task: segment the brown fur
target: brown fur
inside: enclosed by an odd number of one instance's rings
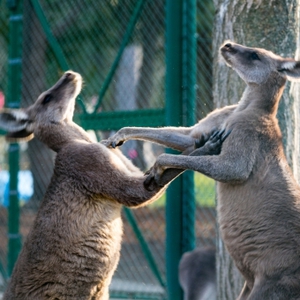
[[[300,63],[290,58],[285,59],[263,49],[251,48],[229,42],[221,46],[221,52],[227,64],[233,68],[247,84],[244,94],[238,105],[229,106],[211,113],[203,120],[191,128],[163,128],[159,129],[125,128],[107,141],[106,145],[116,146],[127,140],[136,138],[156,142],[183,151],[188,149],[204,134],[213,128],[233,130],[224,144],[219,156],[181,156],[164,154],[159,156],[145,183],[152,188],[153,182],[158,184],[167,168],[191,169],[207,175],[218,181],[217,186],[219,198],[218,211],[220,228],[226,246],[246,281],[245,286],[238,299],[259,300],[263,299],[282,300],[291,300],[300,299],[300,189],[293,176],[284,154],[281,134],[276,116],[278,106],[287,78],[300,78]]]
[[[32,229],[25,242],[15,267],[3,300],[83,299],[108,299],[108,286],[118,263],[122,236],[122,222],[120,214],[122,206],[139,207],[157,199],[165,189],[158,186],[154,191],[149,191],[144,188],[144,175],[117,150],[107,149],[104,145],[92,142],[86,132],[72,121],[75,99],[81,88],[81,78],[79,74],[69,71],[50,89],[42,94],[32,107],[21,110],[5,110],[0,113],[0,126],[9,131],[9,139],[15,139],[33,134],[57,153],[53,177],[43,200]]]

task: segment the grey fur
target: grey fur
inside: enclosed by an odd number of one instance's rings
[[[179,278],[180,284],[184,292],[184,300],[216,300],[216,287],[216,251],[214,247],[210,247],[208,248],[197,248],[192,251],[185,253],[182,257],[180,261],[179,268]]]
[[[98,143],[93,143],[86,132],[72,121],[75,99],[80,91],[82,79],[78,74],[68,70],[52,88],[42,94],[34,104],[26,109],[18,110],[5,110],[0,113],[0,127],[9,130],[9,139],[17,140],[21,138],[32,137],[32,133],[57,153],[53,177],[43,200],[32,229],[25,242],[16,264],[3,300],[31,300],[58,299],[63,300],[73,299],[109,300],[108,289],[113,274],[118,263],[122,236],[122,222],[120,214],[122,206],[139,207],[155,200],[166,190],[159,185],[152,191],[146,190],[143,185],[144,179],[142,172],[123,156],[119,150],[109,149]]]
[[[286,59],[263,49],[250,48],[227,41],[220,50],[227,64],[235,70],[247,85],[239,104],[214,111],[192,128],[163,128],[159,129],[125,128],[104,143],[112,146],[117,145],[128,139],[140,139],[153,141],[183,151],[192,146],[194,142],[213,128],[233,130],[224,143],[219,156],[195,156],[163,154],[159,156],[145,183],[149,187],[154,183],[159,183],[165,170],[169,168],[191,169],[207,175],[216,180],[219,198],[218,207],[219,223],[223,239],[228,250],[246,281],[245,286],[238,299],[259,300],[263,299],[282,300],[291,300],[300,299],[300,189],[294,178],[283,151],[282,138],[276,115],[280,99],[287,79],[300,78],[300,62],[290,58]]]

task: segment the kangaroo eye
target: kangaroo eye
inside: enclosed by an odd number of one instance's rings
[[[256,52],[252,52],[250,55],[250,58],[253,60],[260,60],[260,59]]]
[[[43,100],[42,104],[46,104],[50,102],[52,98],[53,97],[49,94],[45,96]]]

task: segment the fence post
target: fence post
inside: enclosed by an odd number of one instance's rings
[[[194,124],[195,89],[196,65],[196,45],[195,41],[196,35],[196,4],[195,0],[167,0],[166,5],[166,126],[188,126]],[[194,246],[194,215],[195,211],[194,194],[193,175],[191,172],[183,175],[176,179],[170,186],[167,191],[166,218],[166,259],[168,299],[177,300],[182,299],[182,291],[179,285],[178,276],[178,263],[184,251],[191,250]],[[174,153],[170,149],[167,153]]]
[[[191,126],[195,124],[196,86],[197,55],[196,48],[196,0],[183,0],[183,22],[182,26],[183,30],[182,43],[183,47],[182,56],[182,89],[183,87],[182,95],[183,113],[182,118],[183,118],[182,122],[183,126]],[[182,209],[183,235],[182,239],[183,245],[183,252],[192,250],[195,246],[195,206],[194,179],[194,171],[186,171],[183,175],[183,205]]]
[[[22,33],[23,11],[23,0],[7,0],[7,5],[10,10],[9,21],[9,44],[8,67],[8,82],[6,107],[11,108],[18,108],[20,103],[21,95],[21,70],[22,60],[21,56],[22,52]],[[18,191],[19,154],[19,144],[10,144],[9,149],[9,171],[10,175],[9,188],[8,226],[8,273],[9,277],[11,274],[21,248],[21,237],[19,231],[19,223],[20,215]]]

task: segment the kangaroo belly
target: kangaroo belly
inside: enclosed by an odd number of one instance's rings
[[[255,182],[249,182],[239,186],[230,186],[223,184],[218,184],[219,195],[218,212],[221,233],[225,244],[230,254],[233,258],[237,266],[246,278],[252,278],[257,274],[271,276],[279,272],[284,272],[288,267],[290,270],[300,268],[298,251],[300,244],[300,213],[297,208],[297,194],[293,193],[290,189],[280,187],[280,192],[276,190],[276,186],[268,189],[264,188],[258,188]]]
[[[56,218],[48,221],[46,216],[39,220],[38,216],[33,229],[25,243],[14,271],[13,279],[8,289],[6,299],[90,299],[105,299],[108,295],[108,287],[119,260],[122,234],[122,222],[120,214],[120,207],[108,200],[104,204],[100,200],[93,199],[92,203],[84,203],[79,208],[75,205],[61,207],[60,211],[57,206]],[[42,209],[48,208],[46,204]]]

